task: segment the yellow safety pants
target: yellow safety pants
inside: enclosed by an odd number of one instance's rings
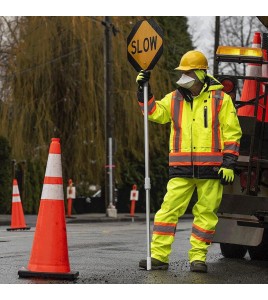
[[[218,179],[206,179],[184,178],[173,178],[168,182],[167,191],[160,209],[155,215],[151,247],[151,257],[155,258],[163,262],[168,262],[171,251],[171,247],[175,237],[176,228],[178,220],[185,212],[191,199],[193,193],[196,187],[198,199],[192,210],[194,217],[192,228],[192,233],[190,238],[191,248],[189,251],[189,258],[190,262],[197,260],[206,261],[206,256],[208,248],[212,241],[218,219],[217,214],[216,214],[222,198],[223,187]]]

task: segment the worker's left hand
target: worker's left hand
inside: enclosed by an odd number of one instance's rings
[[[221,167],[219,171],[218,172],[219,175],[221,180],[221,184],[226,185],[233,182],[234,180],[234,171],[231,169]]]

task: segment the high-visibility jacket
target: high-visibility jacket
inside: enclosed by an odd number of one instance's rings
[[[170,177],[209,178],[218,178],[218,171],[221,166],[229,168],[233,168],[238,157],[239,153],[240,139],[242,134],[240,126],[232,100],[230,96],[222,91],[223,86],[214,78],[208,74],[209,79],[198,96],[194,97],[192,102],[186,101],[182,96],[178,90],[176,90],[166,95],[163,99],[158,101],[152,96],[148,102],[148,120],[163,124],[171,122],[170,130],[169,157]],[[144,104],[139,102],[142,111],[144,111]]]

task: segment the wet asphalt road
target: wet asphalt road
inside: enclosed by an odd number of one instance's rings
[[[172,253],[170,259],[170,268],[165,271],[153,271],[139,270],[138,265],[139,260],[146,257],[146,222],[119,222],[75,224],[67,224],[68,249],[71,271],[79,271],[79,278],[74,281],[43,279],[24,279],[18,277],[18,270],[22,267],[26,267],[29,261],[35,227],[32,227],[30,231],[16,231],[10,232],[6,231],[6,226],[0,226],[0,284],[11,284],[53,283],[78,284],[268,284],[268,262],[251,261],[248,255],[243,260],[227,259],[221,255],[219,244],[214,244],[210,247],[207,261],[209,272],[206,274],[190,273],[187,253],[190,247],[189,240],[191,229],[191,220],[181,220],[178,227]]]

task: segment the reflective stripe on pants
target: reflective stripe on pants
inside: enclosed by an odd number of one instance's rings
[[[167,191],[160,209],[156,214],[154,220],[154,225],[151,246],[151,256],[164,262],[168,262],[171,251],[171,246],[175,237],[176,225],[179,219],[185,212],[191,199],[193,193],[196,187],[197,189],[198,200],[192,210],[194,217],[192,234],[190,239],[191,247],[189,254],[190,261],[197,260],[206,261],[207,248],[208,248],[212,239],[218,219],[216,214],[221,201],[223,188],[218,179],[205,179],[173,178],[168,182]]]

